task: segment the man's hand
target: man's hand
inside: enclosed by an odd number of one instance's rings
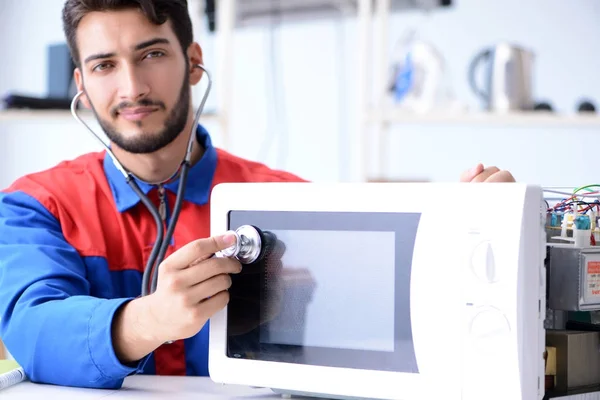
[[[463,172],[460,177],[460,182],[475,182],[473,183],[482,182],[515,182],[515,178],[513,176],[510,172],[505,170],[501,170],[495,166],[484,168],[483,164],[480,163],[471,169]]]
[[[242,268],[240,263],[237,259],[211,257],[218,251],[228,248],[235,243],[235,235],[228,235],[193,241],[175,252],[163,261],[159,268],[157,288],[153,294],[133,300],[124,306],[113,322],[113,339],[115,351],[120,360],[125,363],[139,360],[167,341],[185,339],[197,334],[212,315],[226,306],[229,301],[230,275],[240,273]]]

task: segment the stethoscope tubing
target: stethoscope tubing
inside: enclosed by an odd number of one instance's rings
[[[132,173],[126,170],[112,151],[109,145],[102,140],[86,122],[81,119],[77,112],[77,106],[83,91],[78,92],[74,97],[71,103],[71,112],[74,118],[85,127],[97,141],[101,143],[112,160],[115,166],[121,173],[128,184],[148,209],[154,219],[157,229],[156,239],[143,272],[142,281],[141,295],[145,296],[155,291],[157,286],[159,266],[164,259],[176,226],[182,206],[189,169],[191,168],[191,160],[195,134],[205,105],[212,86],[212,78],[209,71],[202,64],[197,64],[193,67],[202,69],[208,80],[207,88],[197,109],[183,160],[177,170],[165,181],[156,183],[146,182],[138,178]],[[137,181],[152,185],[161,185],[173,179],[179,172],[179,184],[174,208],[165,235],[163,221],[156,207],[140,188]]]

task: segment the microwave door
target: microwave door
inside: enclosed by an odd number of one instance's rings
[[[332,213],[245,211],[231,211],[229,229],[237,229],[245,225],[255,226],[262,232],[264,239],[263,253],[255,263],[244,265],[241,274],[233,276],[227,322],[227,352],[229,357],[319,366],[413,373],[418,373],[410,320],[410,266],[419,218],[419,214],[381,213]]]

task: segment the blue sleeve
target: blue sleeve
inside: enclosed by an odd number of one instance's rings
[[[145,360],[134,366],[125,366],[117,359],[112,343],[111,327],[114,314],[128,299],[98,299],[90,296],[90,285],[86,278],[85,264],[76,250],[66,241],[58,221],[42,204],[22,191],[9,194],[0,193],[0,335],[10,353],[23,368],[31,381],[66,386],[101,388],[120,388],[126,376],[141,371]]]

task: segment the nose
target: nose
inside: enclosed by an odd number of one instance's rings
[[[132,65],[123,65],[123,66],[120,72],[119,96],[121,100],[130,101],[137,101],[147,96],[150,90],[145,78],[142,72]]]

